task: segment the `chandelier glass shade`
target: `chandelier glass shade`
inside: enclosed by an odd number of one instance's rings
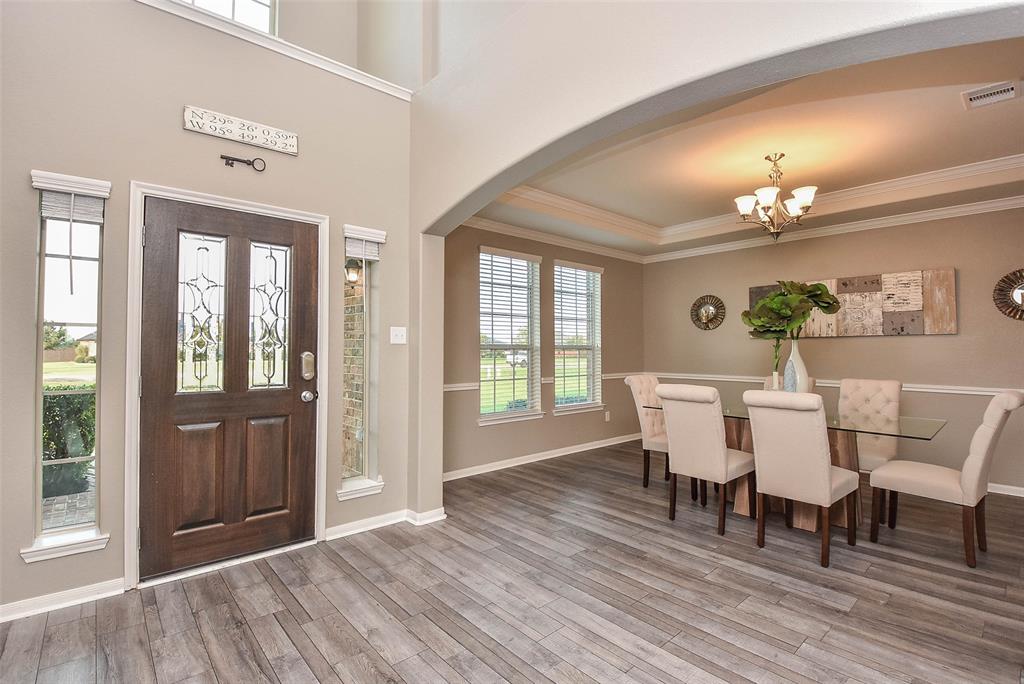
[[[799,223],[801,217],[809,213],[818,186],[804,186],[793,190],[791,198],[781,200],[781,184],[782,172],[779,162],[785,155],[781,153],[766,155],[765,160],[772,164],[769,176],[772,184],[755,190],[754,194],[737,197],[734,201],[743,222],[758,225],[772,236],[776,242],[786,226]]]

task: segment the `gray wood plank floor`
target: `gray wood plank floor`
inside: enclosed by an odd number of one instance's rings
[[[640,486],[641,456],[636,443],[577,454],[445,484],[446,521],[423,527],[400,524],[214,572],[0,625],[0,680],[4,682],[542,682],[1021,682],[1024,659],[1024,552],[1019,533],[1024,501],[994,494],[988,500],[989,548],[972,571],[962,563],[959,510],[910,497],[902,497],[898,529],[882,529],[879,545],[870,543],[862,526],[856,547],[847,547],[842,530],[834,530],[832,568],[818,566],[818,536],[785,528],[781,516],[769,518],[766,548],[755,547],[753,521],[730,514],[725,537],[717,536],[713,496],[706,510],[689,501],[687,482],[681,484],[677,520],[667,521],[667,483],[653,477],[649,490]]]

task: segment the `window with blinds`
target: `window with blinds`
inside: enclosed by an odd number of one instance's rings
[[[554,271],[554,331],[555,335],[554,362],[555,408],[568,408],[601,403],[601,272],[598,268],[556,261]]]
[[[518,413],[538,413],[540,409],[540,382],[539,257],[482,247],[479,257],[480,413],[486,417],[508,416]]]
[[[40,461],[41,505],[40,528],[43,533],[96,524],[98,438],[98,370],[100,354],[100,311],[101,253],[104,198],[42,189],[40,201],[41,218],[39,303],[40,385]]]

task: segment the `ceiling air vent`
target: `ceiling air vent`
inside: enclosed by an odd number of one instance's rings
[[[1018,96],[1019,90],[1016,81],[1004,81],[961,93],[965,109],[969,110],[993,104],[998,102],[1012,99]]]

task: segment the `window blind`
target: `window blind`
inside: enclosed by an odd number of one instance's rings
[[[599,403],[602,395],[601,344],[601,269],[563,262],[556,262],[554,274],[555,390],[555,407]]]
[[[360,238],[346,238],[345,248],[347,258],[351,258],[370,261],[379,261],[381,243],[370,241]]]
[[[540,379],[539,257],[522,258],[488,249],[481,249],[479,260],[480,408],[482,415],[540,411]]]
[[[104,199],[100,197],[49,190],[42,190],[41,195],[41,214],[44,219],[52,219],[68,221],[102,224],[104,213]]]

